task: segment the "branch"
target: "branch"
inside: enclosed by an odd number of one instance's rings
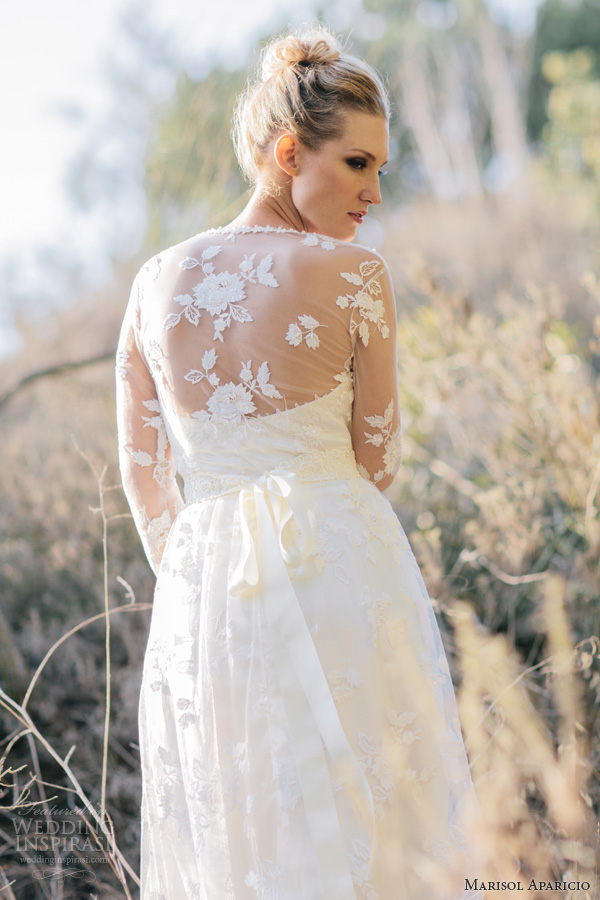
[[[34,382],[43,378],[62,374],[66,372],[83,368],[110,360],[114,360],[116,354],[116,350],[111,350],[97,356],[82,360],[62,363],[32,372],[25,376],[4,394],[0,396],[0,408],[10,401],[21,389]]]

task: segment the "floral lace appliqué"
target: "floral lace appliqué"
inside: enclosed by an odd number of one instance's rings
[[[363,598],[361,601],[361,605],[372,628],[372,637],[371,642],[372,646],[377,646],[379,636],[380,632],[386,625],[389,613],[392,607],[392,602],[387,595],[382,595],[375,598],[366,588],[363,592]]]
[[[116,356],[116,373],[119,378],[123,380],[127,378],[128,371],[127,367],[127,363],[131,355],[126,350],[119,350]]]
[[[267,859],[263,860],[259,859],[259,872],[249,871],[245,877],[245,884],[254,890],[256,894],[257,900],[281,900],[282,894],[281,888],[279,882],[283,875],[283,871],[276,862]]]
[[[200,260],[193,257],[186,257],[179,265],[184,269],[201,268],[205,277],[192,289],[192,294],[177,295],[174,300],[183,307],[182,312],[169,314],[162,325],[168,330],[178,325],[183,315],[193,326],[198,324],[202,309],[215,318],[213,340],[223,341],[222,332],[231,325],[231,321],[244,322],[253,321],[251,314],[240,302],[246,299],[245,284],[250,283],[259,283],[268,287],[278,287],[278,283],[270,271],[272,264],[272,254],[267,254],[256,267],[254,261],[257,254],[246,255],[239,265],[239,273],[231,273],[225,270],[215,275],[215,267],[211,260],[221,252],[222,247],[214,245],[205,249]]]
[[[394,709],[388,708],[386,712],[389,724],[396,739],[406,745],[409,745],[416,741],[421,741],[420,731],[409,728],[414,722],[419,713],[412,711],[408,711],[398,712]]]
[[[143,271],[148,273],[149,276],[154,280],[156,280],[160,274],[161,270],[162,257],[161,254],[157,254],[150,259],[143,268]]]
[[[130,451],[131,458],[140,466],[154,466],[153,473],[153,478],[159,486],[163,486],[168,475],[171,465],[166,455],[168,444],[167,434],[159,402],[154,400],[143,401],[143,405],[149,410],[158,414],[150,417],[142,416],[145,428],[150,427],[155,429],[157,434],[157,447],[154,459],[149,452],[142,450]]]
[[[334,250],[336,246],[335,242],[315,233],[309,233],[302,239],[301,243],[308,246],[320,246],[323,250],[330,251]]]
[[[207,403],[208,415],[213,424],[226,423],[241,424],[245,417],[251,415],[257,411],[252,398],[252,393],[259,393],[268,398],[282,399],[282,395],[270,382],[270,372],[266,361],[260,364],[256,377],[252,371],[252,359],[243,364],[240,375],[241,383],[235,384],[231,382],[221,385],[218,378],[214,377],[217,382],[212,394]],[[199,381],[202,375],[198,370],[192,370],[186,377],[191,376],[193,372],[197,374]],[[202,411],[193,415],[199,418],[203,418]]]
[[[377,260],[368,260],[360,264],[359,273],[340,273],[341,277],[350,283],[360,288],[354,295],[348,294],[338,296],[336,303],[340,308],[345,309],[349,307],[353,310],[357,309],[363,320],[359,323],[351,319],[350,326],[350,334],[353,335],[358,329],[358,334],[366,348],[371,334],[378,330],[383,339],[388,339],[390,331],[385,319],[385,308],[381,298],[382,290],[379,282],[373,274],[381,269],[381,262]],[[374,323],[376,329],[371,329],[368,323]]]
[[[360,674],[348,664],[344,673],[333,672],[328,678],[333,698],[338,703],[350,700],[354,691],[360,687],[362,682]]]
[[[381,742],[371,736],[364,733],[358,733],[359,761],[365,772],[370,775],[373,785],[372,793],[375,806],[380,811],[389,800],[399,773],[394,771]]]
[[[291,346],[298,346],[304,341],[309,348],[315,350],[319,348],[320,344],[320,339],[315,333],[315,328],[326,327],[322,325],[313,317],[309,315],[300,315],[297,317],[300,324],[294,323],[289,323],[286,339]]]
[[[213,387],[215,387],[220,384],[220,378],[214,373],[210,371],[215,365],[218,358],[214,349],[212,348],[203,354],[202,363],[203,372],[197,369],[192,369],[183,377],[194,385],[206,378]]]
[[[364,418],[367,424],[378,430],[378,433],[372,433],[364,432],[367,442],[376,447],[384,446],[383,460],[384,468],[374,474],[373,479],[375,484],[387,475],[394,475],[400,465],[402,453],[401,432],[401,425],[392,432],[392,425],[394,410],[394,404],[392,399],[386,409],[383,416],[365,416]]]
[[[373,886],[368,880],[371,857],[371,851],[368,845],[361,841],[354,839],[352,842],[352,847],[350,855],[350,870],[353,883],[360,891],[362,900],[379,900],[379,895]]]

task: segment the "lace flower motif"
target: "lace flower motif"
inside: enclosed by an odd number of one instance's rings
[[[241,383],[236,384],[232,382],[222,385],[217,382],[212,394],[206,405],[213,424],[225,423],[240,424],[245,417],[254,413],[257,410],[252,398],[252,393],[259,393],[268,398],[282,399],[282,395],[270,382],[270,372],[266,361],[259,366],[256,377],[252,371],[252,359],[243,364],[240,374]],[[195,373],[199,376],[197,380],[201,380],[204,375],[196,370],[192,370],[188,375]],[[214,359],[207,360],[213,365],[217,358],[215,354]],[[207,365],[207,369],[213,367]]]
[[[315,334],[315,329],[322,327],[328,327],[322,325],[313,317],[309,315],[300,315],[297,317],[300,324],[294,323],[289,323],[286,339],[291,346],[299,346],[304,339],[306,344],[310,349],[316,350],[320,347],[320,341],[318,335]]]
[[[257,411],[252,399],[251,392],[242,384],[236,384],[230,382],[224,385],[217,386],[207,402],[207,406],[212,420],[215,424],[222,422],[241,422],[242,418]]]
[[[272,264],[272,254],[267,254],[256,267],[254,261],[257,254],[246,255],[239,265],[239,273],[224,271],[215,274],[215,266],[211,260],[221,252],[221,247],[216,245],[205,248],[200,260],[193,257],[186,257],[179,265],[184,269],[201,268],[205,278],[196,284],[191,293],[175,296],[174,301],[183,307],[182,312],[169,314],[162,325],[167,330],[178,326],[183,315],[194,327],[198,324],[202,309],[215,318],[213,340],[223,341],[222,332],[231,325],[231,321],[244,322],[252,321],[251,313],[240,303],[247,298],[245,288],[247,283],[258,283],[270,287],[278,287],[278,283],[270,271]]]
[[[387,407],[383,416],[364,416],[366,423],[379,431],[376,433],[364,432],[368,443],[376,447],[384,446],[383,461],[384,468],[374,474],[373,479],[376,483],[387,475],[394,475],[400,466],[402,454],[401,431],[400,425],[392,432],[392,425],[394,410],[394,404],[392,399]]]
[[[381,299],[382,290],[379,281],[374,277],[374,273],[381,269],[381,263],[378,259],[361,262],[358,273],[340,273],[341,277],[350,283],[360,288],[354,295],[348,294],[338,296],[336,303],[341,308],[358,309],[363,321],[359,323],[351,319],[350,326],[350,334],[353,335],[358,329],[358,335],[366,348],[371,335],[377,330],[385,340],[389,337],[389,327],[386,322],[384,305]],[[371,330],[369,323],[373,323],[377,327]]]

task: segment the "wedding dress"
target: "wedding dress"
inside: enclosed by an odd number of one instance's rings
[[[376,483],[388,483],[400,464],[400,432],[395,357],[395,303],[386,263],[372,250],[289,229],[239,227],[205,232],[152,258],[137,274],[121,334],[117,359],[118,419],[123,483],[157,581],[140,701],[140,744],[143,781],[142,822],[142,899],[157,900],[456,900],[479,895],[463,889],[470,859],[461,816],[476,807],[451,679],[434,613],[404,531]]]

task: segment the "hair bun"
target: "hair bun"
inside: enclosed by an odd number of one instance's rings
[[[296,34],[290,34],[273,42],[265,49],[262,62],[262,80],[266,81],[287,69],[294,69],[298,67],[321,66],[331,64],[340,58],[341,49],[334,35],[324,29],[310,29],[312,30],[300,36]]]

